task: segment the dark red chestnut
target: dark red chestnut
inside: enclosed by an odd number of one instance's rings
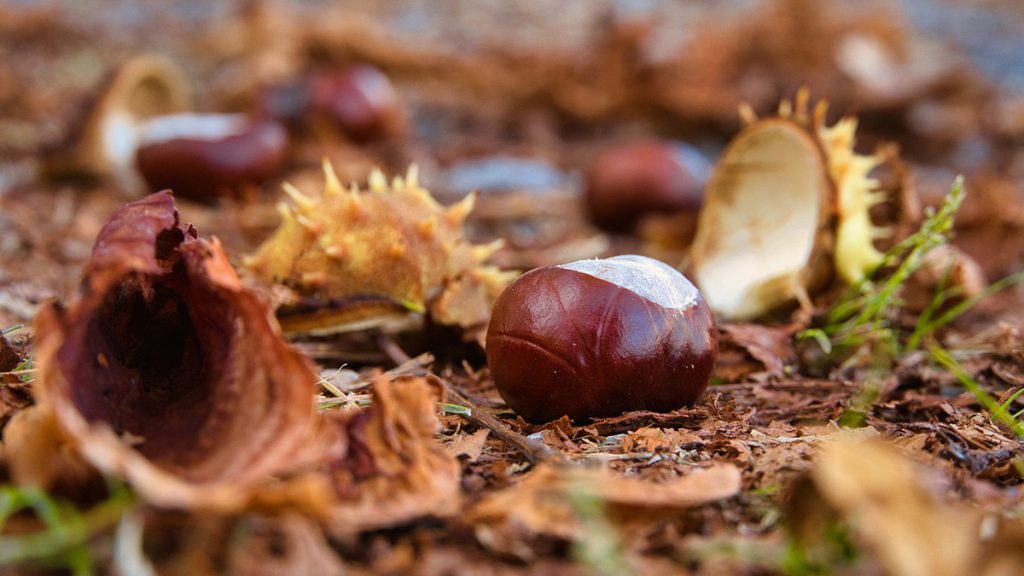
[[[587,170],[584,195],[586,207],[594,223],[602,228],[623,231],[633,228],[642,216],[652,213],[698,212],[702,204],[704,184],[710,171],[710,165],[700,152],[686,144],[652,141],[645,141],[626,145],[608,150],[601,154]]]
[[[341,71],[318,72],[311,75],[307,81],[308,105],[313,115],[331,121],[349,137],[357,141],[368,141],[391,135],[398,127],[400,116],[400,107],[397,95],[389,78],[376,68],[368,65],[357,65]]]
[[[495,304],[486,339],[487,361],[498,391],[509,406],[529,422],[546,422],[566,415],[578,421],[635,410],[670,411],[695,402],[708,385],[717,354],[718,334],[711,310],[696,287],[672,267],[648,257],[631,255],[599,260],[586,260],[535,269],[518,278],[504,290]]]
[[[260,183],[279,175],[287,159],[288,136],[284,128],[278,122],[265,120],[255,122],[242,115],[212,114],[180,114],[159,117],[152,120],[144,127],[136,154],[136,165],[152,190],[171,188],[177,195],[201,199],[207,199],[232,192],[245,185]]]

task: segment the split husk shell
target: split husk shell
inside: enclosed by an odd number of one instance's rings
[[[36,344],[41,402],[86,461],[104,473],[124,478],[148,501],[163,506],[233,508],[246,502],[249,487],[288,466],[310,427],[317,377],[307,360],[284,342],[268,308],[239,282],[217,240],[198,239],[194,228],[180,226],[171,193],[165,190],[118,209],[98,235],[79,295],[66,308],[54,304],[43,309],[36,320]]]
[[[777,117],[758,120],[748,108],[743,112],[748,125],[732,141],[716,167],[706,189],[705,205],[700,215],[692,255],[696,278],[714,312],[730,320],[747,320],[761,316],[795,300],[809,307],[809,293],[836,277],[849,285],[858,281],[882,262],[882,254],[873,244],[892,233],[872,220],[872,207],[889,199],[871,173],[893,157],[891,150],[863,156],[854,151],[857,119],[849,116],[830,126],[826,125],[827,103],[820,102],[809,116],[806,91],[799,92],[795,103],[783,100]]]

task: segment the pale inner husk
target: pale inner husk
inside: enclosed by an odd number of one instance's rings
[[[796,126],[780,123],[737,140],[718,168],[710,186],[694,246],[694,260],[698,266],[696,278],[713,310],[729,319],[749,319],[801,294],[804,289],[801,276],[809,265],[823,214],[822,204],[827,195],[827,181],[822,178],[822,158],[815,142]]]

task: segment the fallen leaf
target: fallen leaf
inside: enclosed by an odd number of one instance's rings
[[[886,573],[898,576],[951,576],[965,574],[1016,574],[1024,570],[1023,535],[1019,521],[1008,522],[998,534],[982,538],[982,515],[977,509],[945,504],[928,489],[929,483],[925,471],[891,445],[879,440],[861,441],[840,437],[824,445],[809,476],[809,482],[799,482],[790,502],[791,526],[801,543],[821,542],[829,517],[839,518],[848,523],[857,539],[874,552]],[[997,555],[989,554],[997,546],[1001,552]],[[1014,542],[1015,548],[1007,546],[1007,540]]]
[[[656,482],[619,476],[608,471],[540,465],[516,484],[486,497],[467,512],[463,519],[473,527],[479,541],[486,547],[528,560],[532,549],[526,543],[540,536],[572,541],[581,538],[587,527],[573,508],[572,495],[582,493],[602,501],[610,518],[621,528],[632,523],[649,524],[671,518],[686,509],[733,496],[740,491],[740,470],[731,464],[720,464],[668,482]]]
[[[0,334],[0,372],[8,372],[14,370],[22,360],[22,356],[8,340],[3,334]]]
[[[320,413],[317,423],[318,430],[304,456],[295,456],[307,462],[307,470],[281,484],[267,486],[256,495],[256,506],[273,508],[299,506],[322,521],[329,533],[336,538],[349,539],[363,531],[399,526],[426,516],[448,516],[456,511],[460,503],[461,463],[434,438],[440,431],[435,390],[423,377],[400,377],[393,380],[388,374],[378,374],[372,382],[373,401],[370,407],[360,410],[341,410]]]
[[[115,542],[114,566],[120,574],[142,573],[147,567],[150,572],[170,576],[212,576],[220,574],[269,575],[298,576],[312,574],[331,576],[349,573],[336,552],[331,547],[317,522],[294,512],[262,513],[249,513],[241,515],[185,514],[150,509],[130,513],[122,519]]]
[[[472,462],[478,460],[483,450],[490,431],[484,427],[471,434],[461,434],[457,436],[448,447],[449,453],[456,457],[465,457],[465,461]]]
[[[4,429],[3,436],[4,456],[13,480],[17,485],[56,489],[62,487],[80,488],[98,477],[95,472],[68,444],[52,412],[37,405],[23,410],[14,415]]]
[[[794,330],[793,326],[770,326],[755,324],[725,324],[720,327],[723,335],[721,347],[735,346],[743,350],[763,366],[764,372],[771,376],[780,377],[785,374],[786,366],[795,362],[796,355],[792,342]]]

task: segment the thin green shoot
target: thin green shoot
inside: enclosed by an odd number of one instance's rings
[[[864,426],[869,412],[879,398],[881,391],[881,383],[878,377],[872,376],[864,380],[856,393],[848,402],[837,423],[841,426],[847,428],[860,428]]]
[[[572,551],[574,558],[589,569],[591,573],[607,576],[633,574],[626,558],[618,531],[609,521],[607,517],[605,501],[590,485],[580,482],[571,486],[568,491],[569,502],[582,528],[581,536],[573,542]]]
[[[1007,399],[1000,403],[1000,408],[1008,413],[1014,402],[1024,394],[1024,386],[1011,394]],[[1013,420],[1018,420],[1024,413],[1024,408],[1012,414]]]
[[[980,385],[975,379],[971,377],[949,352],[938,345],[933,344],[927,347],[934,359],[956,377],[960,383],[991,415],[992,419],[1002,424],[1012,431],[1019,438],[1024,438],[1024,425],[1015,414],[1009,413],[1009,403],[1005,401],[1001,404]]]
[[[0,536],[0,566],[6,566],[33,563],[67,568],[74,574],[91,574],[95,572],[92,557],[87,544],[95,536],[115,526],[123,514],[136,503],[135,497],[126,488],[112,485],[110,498],[85,511],[79,511],[73,505],[57,500],[38,488],[23,488],[3,485],[0,489],[0,529],[12,515],[31,509],[46,527],[42,530],[31,534],[12,536]]]
[[[443,414],[451,414],[464,416],[468,417],[472,415],[472,410],[468,407],[451,403],[445,403],[441,405]]]
[[[824,327],[802,332],[800,337],[822,343],[827,339],[831,345],[822,347],[828,355],[838,354],[845,357],[851,351],[870,343],[877,350],[887,351],[891,358],[898,357],[901,348],[899,334],[889,325],[903,303],[900,295],[905,282],[925,263],[925,256],[933,249],[948,242],[951,235],[955,218],[965,196],[962,177],[958,177],[938,210],[929,211],[919,229],[885,253],[882,264],[875,271],[895,268],[891,274],[879,283],[870,276],[853,286],[827,314]]]

